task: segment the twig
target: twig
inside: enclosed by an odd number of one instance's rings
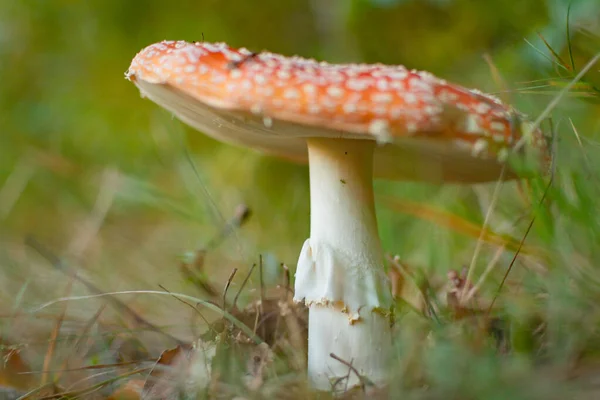
[[[231,62],[227,64],[227,69],[233,70],[236,69],[240,68],[243,64],[255,59],[259,54],[260,53],[251,52],[251,53],[240,60],[236,61],[231,61]]]
[[[253,271],[257,264],[253,264],[243,281],[235,297],[234,298],[232,306],[234,308],[236,307],[237,301],[244,288],[248,281]]]
[[[146,362],[154,362],[154,359],[144,359],[140,360],[121,362],[117,363],[103,364],[87,365],[75,368],[62,368],[53,370],[27,371],[16,373],[19,375],[35,375],[45,373],[77,372],[84,371],[93,370],[97,370],[113,368],[119,368],[126,367],[139,364]]]
[[[495,295],[486,313],[488,316],[491,311],[495,303],[512,268],[516,260],[520,253],[520,249],[524,243],[537,217],[534,215],[531,220],[520,242],[519,247],[511,261]],[[552,175],[547,186],[539,203],[541,205],[544,201],[546,197],[553,182],[554,175]]]
[[[261,304],[263,304],[266,296],[265,295],[265,288],[263,278],[263,258],[261,253],[259,256],[259,269],[260,289],[260,296]]]
[[[329,356],[339,362],[348,367],[358,378],[360,382],[360,386],[363,392],[367,391],[366,390],[366,386],[374,386],[374,383],[372,381],[365,377],[360,374],[357,369],[353,366],[351,362],[348,362],[342,359],[333,353],[330,353]]]
[[[293,291],[291,288],[291,279],[289,267],[283,263],[281,265],[284,271],[285,289],[285,296],[286,300],[288,298],[288,294],[291,292],[293,296]]]
[[[204,246],[203,246],[202,250],[209,251],[215,248],[220,244],[231,234],[235,231],[235,229],[239,228],[248,220],[251,215],[251,211],[248,206],[244,204],[239,204],[236,208],[234,215],[230,220],[225,223],[217,235],[212,239]]]
[[[164,291],[168,293],[175,299],[188,306],[194,310],[203,320],[207,325],[207,326],[211,326],[209,322],[198,309],[197,307],[190,303],[176,296],[164,286],[161,284],[159,284],[159,287],[163,289]]]
[[[210,283],[206,281],[201,277],[194,273],[192,271],[185,262],[181,262],[180,267],[181,271],[184,276],[184,278],[188,280],[197,287],[200,291],[205,293],[212,297],[217,297],[218,293],[214,287]],[[205,256],[206,252],[203,250],[197,250],[194,259],[192,263],[195,267],[195,269],[201,271],[204,265]]]
[[[227,280],[223,291],[222,300],[222,305],[223,309],[227,309],[226,300],[226,296],[231,283],[238,270],[237,268],[233,268]]]
[[[230,235],[234,232],[236,228],[240,228],[249,218],[251,214],[251,210],[244,203],[237,206],[233,217],[223,225],[219,232],[203,246],[196,251],[193,263],[196,269],[201,270],[204,266],[205,256],[207,252],[216,248]],[[217,291],[210,283],[193,273],[184,261],[180,266],[182,272],[188,280],[201,290],[213,297],[218,297]]]

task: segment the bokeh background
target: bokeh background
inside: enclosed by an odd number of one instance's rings
[[[149,0],[142,2],[115,0],[0,0],[0,306],[5,315],[1,327],[6,337],[46,337],[53,325],[40,317],[15,320],[6,316],[67,294],[84,295],[91,292],[58,270],[23,243],[31,234],[87,279],[106,291],[143,289],[160,290],[159,283],[173,291],[202,296],[180,273],[181,257],[208,242],[243,202],[253,213],[246,226],[209,253],[205,268],[220,289],[234,266],[244,271],[263,254],[266,281],[270,286],[281,281],[281,262],[294,269],[298,252],[309,231],[308,168],[268,157],[247,149],[223,145],[183,125],[150,101],[140,98],[137,89],[123,77],[133,56],[146,45],[165,39],[224,41],[232,45],[340,62],[383,62],[423,69],[451,81],[496,94],[535,119],[565,85],[600,49],[600,2],[591,0],[253,0]],[[558,172],[563,178],[555,189],[559,209],[549,207],[533,227],[527,243],[546,251],[559,251],[542,269],[556,271],[546,286],[559,288],[574,275],[596,285],[595,265],[600,231],[595,202],[600,111],[596,87],[600,87],[600,64],[585,74],[585,80],[550,113],[557,132]],[[439,216],[425,219],[405,202],[451,213],[461,222],[481,226],[493,198],[494,185],[472,187],[376,182],[376,196],[384,249],[431,275],[445,276],[447,270],[470,264],[478,237],[460,228],[461,224],[442,224]],[[491,230],[520,240],[546,181],[538,181],[525,200],[514,183],[503,186],[489,222]],[[188,308],[175,301],[155,296],[122,296],[134,309],[178,335],[192,337]],[[66,313],[81,322],[97,310],[101,299],[72,302]],[[507,250],[501,257],[498,276],[490,280],[490,291],[496,286],[514,253]],[[484,246],[477,264],[480,272],[495,253],[496,247]],[[570,68],[559,66],[542,36]],[[44,309],[49,316],[59,311],[63,304]],[[240,287],[241,273],[234,279],[233,287]],[[249,288],[258,287],[254,275]],[[576,273],[569,269],[580,262]]]

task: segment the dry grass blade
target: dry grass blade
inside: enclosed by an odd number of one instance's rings
[[[567,45],[569,56],[571,68],[572,71],[575,71],[576,67],[575,68],[575,63],[573,55],[571,38],[570,25],[570,16],[572,3],[569,3],[567,10],[566,21],[566,31]]]
[[[114,197],[118,190],[121,180],[121,175],[116,169],[108,169],[103,172],[102,181],[95,203],[89,218],[82,223],[81,226],[70,245],[67,252],[68,255],[77,259],[83,254],[100,230],[103,223],[113,203]]]
[[[203,272],[206,252],[202,250],[198,250],[195,254],[192,262],[188,264],[186,261],[181,262],[180,267],[181,272],[185,279],[191,283],[203,293],[205,293],[209,296],[215,298],[218,296],[218,292],[208,280]],[[194,271],[188,266],[193,264]]]
[[[226,301],[227,293],[232,281],[234,278],[238,270],[237,268],[233,268],[227,280],[223,291],[222,298],[222,305],[223,309],[227,309],[227,303]]]
[[[557,64],[561,65],[564,69],[568,71],[572,71],[572,69],[560,56],[552,47],[546,40],[541,33],[537,32],[538,37],[540,38],[546,47],[550,52],[556,61]]]
[[[251,210],[244,204],[239,204],[236,209],[233,217],[223,225],[218,234],[214,237],[205,245],[201,249],[196,250],[192,262],[183,261],[180,265],[181,271],[185,278],[203,292],[216,299],[219,293],[208,280],[204,273],[204,267],[205,257],[207,252],[216,248],[237,229],[242,227],[248,220],[251,215]],[[193,270],[189,267],[193,265]]]
[[[514,264],[520,253],[520,249],[521,249],[537,217],[533,216],[521,240],[519,249],[515,253],[508,267],[498,288],[496,293],[491,302],[486,314],[490,313],[505,283],[507,278],[511,271]],[[540,200],[539,204],[542,205],[544,202],[551,186],[552,185],[554,176],[552,176]]]
[[[220,232],[203,247],[203,250],[207,251],[211,250],[215,248],[239,228],[243,226],[249,219],[252,213],[248,206],[244,204],[238,205],[232,218],[224,224]]]
[[[65,359],[62,364],[62,367],[56,373],[55,377],[55,381],[59,381],[62,371],[67,371],[67,366],[71,357],[72,357],[86,337],[86,335],[99,318],[103,311],[105,310],[106,306],[104,303],[98,310],[87,322],[83,328],[76,341],[72,347],[72,351]],[[64,312],[63,314],[63,321],[64,319]]]
[[[398,256],[393,257],[386,253],[386,258],[390,264],[390,277],[392,280],[393,290],[392,294],[396,299],[400,298],[416,312],[421,315],[426,315],[426,312],[432,308],[428,301],[428,296],[418,284],[413,276],[401,262]],[[403,294],[407,287],[406,283],[410,282],[412,288],[418,295],[420,303],[411,298],[406,298]]]
[[[466,280],[467,282],[471,282],[475,270],[476,262],[484,242],[483,238],[484,234],[484,230],[488,228],[489,221],[497,202],[502,185],[505,172],[505,166],[503,166],[501,171],[500,176],[495,186],[491,201],[489,205],[474,251],[470,265],[469,264]],[[466,285],[459,296],[459,302],[463,303],[462,302],[466,294]]]
[[[555,108],[562,99],[583,77],[600,59],[600,53],[597,53],[584,67],[568,84],[563,87],[563,88],[546,107],[530,127],[530,132],[537,130],[545,119],[548,118],[553,109]],[[512,151],[516,153],[524,146],[529,135],[525,134],[519,140],[513,148]]]
[[[475,285],[469,290],[467,294],[464,298],[461,303],[462,305],[466,304],[474,297],[481,287],[485,281],[485,280],[497,264],[501,256],[504,251],[504,247],[499,247],[491,261],[488,264],[486,268]]]
[[[582,141],[578,131],[573,122],[571,118],[569,118],[570,125],[575,136],[581,151],[587,173],[589,178],[596,180],[597,178],[593,171],[588,155],[585,149]]]
[[[256,263],[255,265],[254,263],[248,272],[241,285],[233,300],[232,306],[235,310],[237,302],[237,301],[239,297],[246,285],[248,281],[251,276],[253,271],[256,267]]]
[[[71,269],[58,257],[30,235],[25,241],[27,245],[35,250],[55,268],[60,271],[71,274],[76,280],[84,285],[97,296],[104,296],[105,294],[94,285],[78,275],[73,273]],[[135,322],[147,328],[168,338],[181,345],[187,344],[187,343],[163,331],[158,327],[145,319],[129,307],[123,302],[110,296],[105,296],[113,305],[118,310],[132,317]]]
[[[51,395],[40,397],[39,400],[52,400],[56,399],[81,398],[86,398],[83,396],[89,395],[103,387],[116,382],[130,377],[150,370],[150,368],[140,368],[122,374],[116,377],[108,379],[92,385],[86,388],[79,390],[65,391]],[[24,399],[29,397],[22,396]]]
[[[29,311],[31,313],[36,313],[55,304],[69,301],[86,300],[105,297],[111,298],[118,295],[146,294],[157,295],[163,295],[180,297],[182,299],[197,303],[221,315],[232,323],[252,340],[258,344],[262,343],[262,340],[253,333],[249,328],[230,313],[211,302],[191,296],[185,294],[150,290],[132,290],[130,291],[122,291],[101,293],[83,296],[74,296],[56,299],[45,303]],[[190,344],[179,341],[178,344],[184,346]],[[161,332],[166,335],[168,334]]]
[[[50,372],[45,372],[50,370],[50,365],[55,351],[57,340],[59,335],[63,320],[67,310],[67,305],[66,303],[62,310],[60,315],[57,320],[53,330],[49,339],[48,348],[44,358],[43,365],[43,371],[41,378],[40,383],[41,387],[50,382]],[[75,275],[73,272],[69,278],[67,286],[65,290],[65,296],[67,296],[71,293],[72,287],[74,280]],[[53,378],[52,380],[56,382]]]
[[[396,211],[429,221],[439,226],[445,227],[453,231],[475,238],[481,237],[481,240],[499,247],[504,247],[510,251],[516,251],[520,245],[518,240],[507,235],[501,235],[496,233],[485,227],[480,226],[452,213],[438,209],[423,203],[419,203],[404,199],[383,196],[379,198],[386,204],[386,206]],[[542,249],[531,246],[524,246],[521,250],[524,254],[540,257],[544,257],[545,253]]]
[[[504,93],[506,98],[502,99],[508,104],[511,104],[512,102],[510,98],[511,91],[510,91],[506,82],[503,78],[500,72],[489,54],[485,53],[483,57],[487,64],[489,68],[492,75],[492,79],[493,79],[497,87],[500,88],[500,93]]]
[[[8,216],[29,182],[35,173],[35,167],[29,156],[24,156],[17,164],[6,180],[4,184],[0,189],[0,220],[2,220]]]
[[[174,299],[191,308],[194,313],[193,316],[198,316],[202,319],[206,326],[212,326],[208,320],[200,311],[197,307],[190,303],[172,294],[170,290],[168,290],[164,285],[159,285],[160,288],[171,295]],[[194,326],[195,319],[191,317],[190,322],[191,330],[193,333],[194,337],[198,337],[199,333],[195,331],[195,324]]]

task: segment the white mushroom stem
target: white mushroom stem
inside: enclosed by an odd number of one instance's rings
[[[353,373],[348,374],[348,366],[330,357],[330,352],[354,366],[361,375],[377,383],[386,379],[388,370],[387,359],[391,349],[391,334],[389,310],[391,303],[390,289],[384,272],[382,252],[377,228],[372,183],[373,155],[376,144],[370,141],[346,139],[321,139],[312,138],[307,140],[309,155],[311,203],[311,221],[310,238],[305,242],[298,261],[295,288],[295,301],[304,301],[309,306],[308,373],[312,385],[318,389],[329,390],[335,380],[349,375],[349,381],[341,380],[340,387],[351,387],[360,383],[359,378]]]

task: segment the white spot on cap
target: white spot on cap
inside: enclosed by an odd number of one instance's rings
[[[334,87],[328,87],[327,90],[327,94],[332,97],[337,98],[339,98],[343,96],[344,95],[344,91],[341,88],[333,86]]]
[[[371,135],[375,136],[377,141],[379,144],[383,143],[387,143],[391,142],[391,136],[389,130],[389,124],[387,120],[383,119],[375,119],[371,121],[368,127],[368,131]]]
[[[505,130],[505,125],[501,122],[494,121],[490,123],[490,127],[493,131],[498,132],[504,132]]]
[[[238,69],[235,69],[230,72],[230,77],[233,79],[238,79],[242,77],[243,76],[242,71]]]
[[[489,112],[491,108],[489,105],[483,102],[479,102],[475,107],[475,111],[480,114],[485,114]]]
[[[403,80],[407,78],[408,76],[408,72],[405,70],[396,70],[398,71],[394,71],[390,72],[388,76],[392,79],[397,80]]]
[[[256,89],[256,92],[260,95],[269,97],[273,95],[274,94],[274,90],[272,87],[268,86],[261,86]]]
[[[413,93],[409,93],[411,92],[404,94],[404,99],[407,104],[413,104],[417,103],[418,100],[416,95]]]
[[[211,78],[212,83],[217,84],[223,83],[226,79],[224,75],[220,74],[216,75],[213,75]]]
[[[488,146],[488,141],[484,139],[478,139],[473,145],[472,149],[471,154],[474,157],[478,157],[480,156],[487,150]]]
[[[316,89],[315,85],[308,83],[306,84],[304,84],[303,87],[302,86],[304,92],[309,95],[313,95],[316,93]]]
[[[375,114],[379,116],[386,116],[388,113],[388,108],[383,105],[375,105],[372,109]]]
[[[389,90],[390,84],[389,86],[389,82],[385,79],[378,79],[376,82],[376,86],[378,90],[382,91],[386,91]]]
[[[393,96],[389,93],[374,93],[371,98],[374,102],[383,103],[388,103],[392,102],[393,98]]]
[[[254,78],[255,82],[260,85],[262,85],[266,84],[267,80],[265,76],[261,74],[257,74]]]
[[[509,151],[508,148],[503,148],[498,151],[497,157],[500,162],[502,162],[506,161],[509,155]]]
[[[358,109],[355,103],[347,103],[343,105],[343,111],[348,114],[355,113]]]
[[[244,80],[243,82],[242,80],[241,86],[243,90],[249,90],[253,87],[252,83],[248,80]]]
[[[280,79],[285,80],[287,80],[291,78],[291,75],[287,70],[283,69],[279,69],[277,73],[277,77]]]
[[[410,87],[415,90],[422,91],[427,91],[427,92],[432,90],[432,87],[420,79],[415,78],[410,80]]]
[[[504,135],[500,134],[492,134],[492,139],[496,142],[498,143],[502,143],[506,142],[510,144],[512,141],[512,137],[505,137]]]
[[[406,111],[404,108],[400,107],[392,107],[390,111],[390,117],[393,119],[397,119],[405,115],[406,115]]]
[[[466,133],[475,134],[481,133],[480,117],[476,115],[471,114],[467,114],[464,121],[464,126],[463,128]]]
[[[441,113],[442,109],[439,107],[429,105],[424,107],[424,113],[431,117],[440,113]]]
[[[286,99],[298,99],[300,96],[299,91],[293,88],[289,88],[284,91],[283,96]]]
[[[366,79],[351,79],[347,81],[346,85],[348,89],[357,91],[361,91],[365,90],[369,87],[370,83],[370,81]]]
[[[313,103],[312,103],[308,105],[308,112],[311,114],[319,114],[321,111],[321,106],[317,104]]]
[[[447,90],[444,90],[439,93],[439,99],[443,102],[451,103],[455,102],[458,98],[458,95],[454,93]]]
[[[416,132],[418,127],[416,122],[410,121],[412,122],[407,122],[406,127],[406,129],[407,133],[412,134]]]
[[[257,115],[261,113],[262,111],[262,106],[258,104],[253,104],[250,109],[251,113]]]

